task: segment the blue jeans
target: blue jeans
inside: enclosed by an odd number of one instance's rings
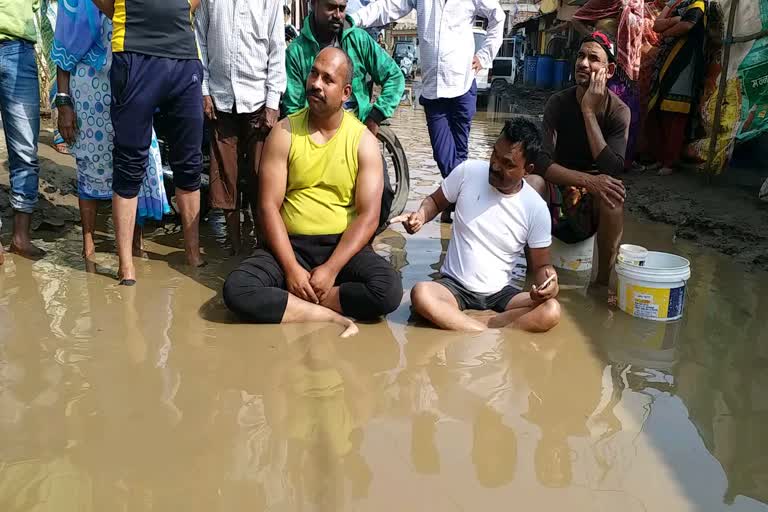
[[[25,41],[14,40],[0,43],[0,109],[9,157],[11,193],[10,202],[15,212],[32,213],[37,203],[38,197],[39,168],[37,147],[40,127],[40,101],[37,68],[33,44]]]
[[[425,109],[427,124],[433,150],[433,156],[443,177],[447,177],[454,168],[466,160],[468,156],[468,142],[472,119],[476,111],[477,91],[476,83],[474,80],[469,90],[462,95],[454,98],[442,98],[434,99],[420,98],[420,103]]]

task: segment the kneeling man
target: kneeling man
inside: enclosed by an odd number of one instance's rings
[[[415,233],[442,211],[455,204],[453,232],[440,278],[433,282],[421,282],[414,287],[411,294],[412,303],[416,312],[442,329],[476,331],[510,325],[530,332],[546,332],[557,324],[560,317],[560,307],[555,298],[559,290],[556,273],[550,262],[551,221],[546,203],[524,178],[531,171],[540,146],[540,136],[535,126],[527,120],[515,119],[507,122],[493,149],[490,162],[471,160],[457,166],[437,190],[422,203],[418,211],[397,217],[392,221],[401,222],[409,233]],[[518,261],[524,261],[526,245],[529,249],[535,284],[530,293],[521,290],[515,271]],[[494,310],[498,314],[484,321],[466,315],[463,310]]]
[[[246,320],[258,323],[335,322],[345,327],[343,337],[354,335],[358,328],[348,317],[364,320],[372,320],[394,311],[402,300],[402,285],[398,273],[372,249],[370,242],[378,225],[383,187],[382,159],[376,137],[350,113],[341,108],[350,97],[353,68],[349,57],[340,49],[328,47],[317,55],[306,83],[307,107],[283,120],[270,134],[264,147],[259,178],[259,206],[267,248],[258,250],[229,275],[224,286],[224,301],[230,309]]]

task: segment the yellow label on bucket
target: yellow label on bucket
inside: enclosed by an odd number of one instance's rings
[[[684,287],[672,289],[658,288],[650,288],[628,284],[625,289],[626,308],[626,312],[636,317],[648,319],[657,319],[661,320],[678,318],[682,315],[684,292]]]

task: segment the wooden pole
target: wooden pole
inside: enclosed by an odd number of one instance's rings
[[[740,43],[747,42],[764,37],[768,36],[768,29],[750,35],[733,37],[733,43]]]
[[[720,125],[722,114],[722,108],[727,86],[727,77],[729,65],[734,23],[739,0],[732,0],[728,22],[726,35],[723,44],[723,55],[720,82],[712,127],[712,131],[709,150],[707,168],[710,173],[710,177],[715,174],[714,169],[712,168],[717,147],[717,141],[720,134]]]

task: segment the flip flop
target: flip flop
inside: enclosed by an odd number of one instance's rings
[[[121,279],[118,284],[119,286],[123,286],[130,287],[135,286],[137,281],[134,279]]]

